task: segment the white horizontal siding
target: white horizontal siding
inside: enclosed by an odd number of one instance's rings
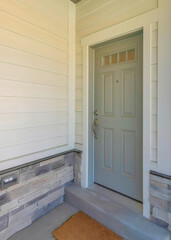
[[[15,81],[7,80],[1,80],[0,78],[0,87],[1,85],[0,92],[0,96],[4,96],[19,97],[40,98],[62,99],[66,100],[68,96],[68,91],[67,87],[59,86],[46,86],[42,85]]]
[[[61,112],[57,111],[57,112],[43,112],[37,113],[39,112],[31,113],[11,113],[1,114],[0,117],[0,130],[11,130],[15,129],[15,130],[19,129],[23,128],[21,129],[44,126],[45,127],[51,125],[63,124],[67,124],[68,120],[68,117],[66,112]]]
[[[1,149],[0,148],[1,161],[3,161],[9,159],[13,159],[17,160],[18,157],[21,156],[32,154],[38,152],[44,151],[50,149],[57,148],[60,146],[68,145],[67,144],[68,140],[67,136],[58,137],[59,137],[48,138],[41,140],[37,141],[33,141],[29,143],[17,145],[12,146]],[[32,160],[34,160],[33,158]]]
[[[94,11],[89,12],[88,7],[88,6],[92,5],[95,1],[91,0],[87,2],[83,0],[83,2],[82,2],[85,14],[83,15],[79,13],[81,6],[81,2],[79,6],[78,4],[77,11],[77,41],[79,41],[79,38],[87,35],[101,30],[113,25],[124,21],[134,17],[151,10],[157,7],[157,0],[152,0],[150,1],[146,0],[140,1],[142,0],[134,0],[130,1],[126,0],[114,1],[116,0],[106,1],[97,1],[98,3],[98,7],[94,8]]]
[[[0,10],[3,12],[7,13],[7,15],[12,16],[17,19],[19,19],[22,23],[26,22],[33,25],[37,28],[42,29],[52,34],[60,37],[64,39],[67,39],[68,29],[68,16],[65,16],[59,13],[52,13],[53,9],[53,7],[51,4],[51,10],[47,16],[46,12],[47,14],[47,8],[44,8],[41,0],[36,1],[39,6],[39,12],[35,6],[37,5],[33,2],[35,1],[30,1],[30,5],[33,7],[27,7],[27,2],[23,1],[11,0],[12,1],[6,0],[8,1],[0,1]],[[62,25],[62,27],[57,27],[57,25],[60,26]],[[53,20],[52,18],[53,15]]]
[[[23,156],[51,149],[55,149],[68,144],[68,103],[69,99],[68,94],[68,43],[69,13],[69,0],[24,0],[5,0],[0,2],[0,92],[0,161],[6,161],[10,159],[14,159],[14,161]]]
[[[147,11],[156,7],[157,7],[157,1],[155,0],[147,1],[149,0],[142,0],[144,1],[136,0],[129,1],[127,0],[122,0],[118,1],[112,0],[114,1],[109,1],[101,3],[101,6],[97,7],[95,11],[90,12],[87,14],[80,16],[77,17],[77,29],[87,34],[88,31],[96,31],[106,26],[106,25],[115,24],[121,22],[121,21],[130,19],[130,18],[141,14]]]
[[[63,74],[67,75],[67,60],[62,58],[62,62],[49,59],[42,57],[29,53],[28,53],[18,50],[4,46],[0,46],[0,53],[1,51],[0,58],[0,62],[6,62],[17,65],[35,69],[44,71],[49,72],[61,74],[63,73]]]
[[[125,0],[116,1],[114,0],[100,0],[96,1],[92,0],[83,0],[77,4],[76,15],[76,143],[82,144],[82,134],[80,126],[81,122],[78,125],[78,119],[82,122],[82,118],[80,118],[80,114],[82,114],[82,100],[83,102],[82,96],[84,95],[79,93],[85,91],[81,88],[83,87],[82,80],[83,72],[82,74],[83,54],[81,44],[81,38],[111,26],[132,18],[144,13],[152,10],[158,7],[158,0],[131,0],[133,1]],[[156,60],[156,53],[154,49],[154,60]],[[155,42],[154,41],[153,46],[155,48]],[[157,74],[154,69],[152,70]]]
[[[19,145],[32,142],[33,140],[35,141],[39,141],[47,138],[47,135],[49,139],[50,138],[65,136],[67,135],[67,131],[66,124],[62,124],[51,125],[47,125],[38,127],[39,126],[34,127],[30,127],[22,129],[23,128],[11,130],[12,129],[8,130],[1,131],[0,136],[1,140],[2,138],[3,140],[0,144],[0,149],[3,148],[16,145]]]
[[[0,95],[0,114],[9,113],[26,113],[31,112],[29,113],[36,112],[55,112],[57,111],[67,112],[68,107],[68,103],[67,100],[47,99],[32,98],[8,97],[1,97]]]
[[[27,37],[14,32],[8,31],[10,30],[0,28],[0,36],[1,34],[0,42],[0,46],[7,46],[11,48],[15,49],[35,55],[53,60],[58,61],[66,61],[66,59],[67,45],[65,41],[59,41],[60,45],[55,47],[36,41]]]
[[[38,69],[30,68],[23,66],[13,64],[9,63],[0,62],[0,70],[1,68],[0,74],[0,78],[3,79],[18,81],[44,85],[66,86],[67,88],[68,84],[68,79],[67,75],[54,73],[40,70]]]
[[[1,11],[0,16],[0,28],[4,29],[10,32],[17,34],[26,38],[34,40],[35,42],[39,42],[45,44],[43,45],[51,46],[55,48],[63,48],[65,45],[67,48],[67,40],[66,38],[62,38],[53,34],[52,34],[45,30],[41,28],[36,27],[36,26],[31,24],[27,22],[25,22],[12,15],[10,15],[5,12]]]

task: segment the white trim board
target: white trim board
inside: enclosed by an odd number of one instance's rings
[[[88,145],[89,137],[88,133],[89,127],[89,96],[89,59],[90,51],[91,47],[97,44],[102,43],[115,38],[126,35],[133,32],[143,29],[143,93],[143,215],[148,218],[150,217],[149,191],[149,181],[150,159],[150,96],[150,60],[151,52],[150,48],[151,38],[151,24],[158,21],[158,9],[154,10],[121,23],[92,34],[81,39],[81,43],[83,50],[83,143],[82,166],[82,187],[88,187],[88,165],[89,163],[88,158],[89,150]]]
[[[69,25],[68,50],[69,48],[68,65],[68,144],[71,149],[74,148],[75,138],[75,32],[76,34],[75,26],[76,12],[76,8],[75,4],[70,1],[69,4]]]

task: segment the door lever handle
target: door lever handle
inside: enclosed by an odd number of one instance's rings
[[[96,128],[98,125],[98,120],[96,118],[94,121],[93,127],[93,131],[95,139],[99,138],[98,137],[95,130],[96,130]]]

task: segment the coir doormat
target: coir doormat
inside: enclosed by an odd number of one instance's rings
[[[57,229],[53,232],[53,236],[54,236],[56,240],[123,240],[123,238],[122,238],[104,226],[87,215],[80,211],[81,212],[79,212],[73,216],[67,221]]]

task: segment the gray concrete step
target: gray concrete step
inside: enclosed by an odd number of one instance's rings
[[[138,214],[142,214],[143,212],[143,204],[126,196],[123,195],[109,189],[97,184],[92,184],[92,185],[88,187],[88,189],[94,192],[99,195],[104,197],[114,202],[118,203],[123,206],[138,213]]]
[[[65,200],[74,206],[87,214],[113,231],[124,238],[126,240],[170,240],[170,233],[166,230],[158,226],[146,219],[141,215],[119,204],[108,199],[103,196],[98,195],[98,194],[87,189],[84,189],[77,185],[73,184],[73,185],[66,188],[66,193]]]

